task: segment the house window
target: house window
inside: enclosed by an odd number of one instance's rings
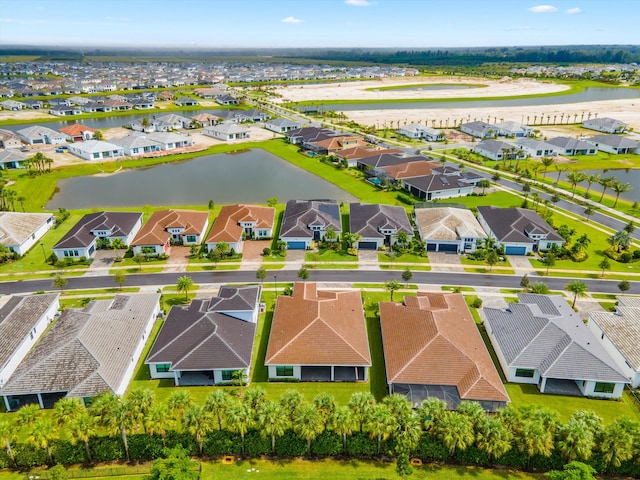
[[[93,153],[92,156],[95,160],[96,159],[100,158],[100,153],[98,152],[95,153]]]
[[[165,363],[163,364],[157,364],[156,367],[156,371],[159,373],[166,373],[170,371],[171,364],[169,363]]]
[[[195,243],[196,241],[196,236],[194,235],[187,235],[186,238],[186,242],[189,243]]]
[[[293,376],[293,367],[291,366],[277,366],[276,369],[276,375],[279,377],[289,377]]]
[[[233,378],[233,370],[223,370],[222,373],[222,380],[225,381],[231,381]]]
[[[594,389],[594,392],[601,393],[614,393],[615,383],[596,382]]]
[[[526,378],[533,378],[535,373],[536,372],[532,369],[516,369],[515,377]]]

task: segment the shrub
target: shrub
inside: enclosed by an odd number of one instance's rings
[[[483,302],[482,299],[476,296],[473,300],[471,304],[472,307],[477,309],[482,307]]]
[[[137,434],[133,435],[128,436],[129,455],[132,460],[153,460],[161,457],[163,451],[162,438],[157,435],[151,436],[144,434]]]
[[[45,449],[35,447],[29,444],[20,443],[15,445],[13,449],[16,461],[19,467],[23,467],[30,468],[36,466],[45,465],[48,461],[47,454]]]
[[[316,455],[323,455],[334,456],[342,453],[342,440],[341,436],[329,431],[324,431],[311,443],[311,452]]]
[[[291,457],[296,457],[305,455],[307,452],[307,441],[296,434],[292,431],[288,429],[282,437],[276,439],[275,452],[278,456]]]
[[[630,263],[633,257],[631,256],[633,255],[628,252],[624,252],[618,257],[618,261],[622,263]]]
[[[416,453],[422,460],[444,460],[450,457],[448,449],[435,437],[427,433],[423,433],[416,448]]]
[[[352,435],[347,437],[347,452],[349,455],[360,456],[371,456],[377,454],[377,440],[370,438],[369,434],[362,432],[353,432]]]
[[[240,454],[241,450],[241,438],[239,435],[233,434],[226,430],[215,430],[206,435],[203,442],[203,451],[205,455],[225,455]]]
[[[271,254],[271,249],[267,247],[263,249],[263,256],[270,256]]]
[[[271,452],[270,438],[261,437],[260,432],[253,430],[255,431],[249,431],[245,436],[245,454],[252,456],[256,456],[268,454]]]
[[[59,440],[51,441],[51,450],[56,462],[64,465],[79,464],[84,462],[87,460],[84,448],[84,444],[81,441],[74,445],[67,441]]]
[[[634,260],[640,260],[640,250],[636,249],[637,250],[634,250],[632,255]]]
[[[108,437],[96,437],[91,439],[89,443],[90,447],[90,450],[93,460],[97,462],[106,462],[124,459],[125,455],[121,439],[117,437]]]
[[[167,448],[174,448],[179,445],[183,447],[186,451],[189,456],[198,456],[198,446],[194,436],[187,433],[183,433],[174,431],[168,431],[166,437]]]

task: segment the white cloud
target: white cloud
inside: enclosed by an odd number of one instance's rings
[[[572,15],[581,13],[581,9],[579,8],[571,8],[565,11],[566,14]]]
[[[0,18],[0,23],[11,23],[15,22],[15,20],[10,18]]]
[[[373,5],[373,3],[368,1],[369,0],[345,0],[345,3],[348,5],[361,7],[365,7]]]
[[[530,11],[534,13],[551,13],[556,12],[559,10],[555,7],[550,5],[540,5],[529,8],[529,12]]]
[[[299,24],[303,22],[303,20],[296,18],[292,16],[290,16],[281,20],[282,23],[297,24]]]

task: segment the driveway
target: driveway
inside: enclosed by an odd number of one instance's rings
[[[241,265],[257,265],[262,264],[263,260],[262,251],[263,253],[264,248],[268,248],[272,245],[270,240],[248,240],[243,243],[242,252],[242,260]]]
[[[287,250],[286,257],[287,269],[298,269],[302,267],[306,260],[306,250]]]
[[[428,257],[432,272],[462,272],[460,257],[457,253],[433,252],[428,252]]]
[[[181,273],[186,272],[186,268],[189,262],[190,254],[190,246],[180,246],[176,245],[171,247],[170,254],[168,262],[164,268],[162,273]]]
[[[380,270],[379,264],[378,255],[378,250],[358,250],[358,268],[361,270]]]
[[[534,271],[530,261],[531,257],[524,255],[507,255],[506,257],[511,265],[513,267],[517,274],[522,273],[530,273]]]
[[[114,262],[115,257],[118,256],[123,257],[126,251],[124,249],[115,251],[111,249],[104,249],[102,250],[97,250],[93,260],[87,271],[84,275],[85,277],[107,275]]]

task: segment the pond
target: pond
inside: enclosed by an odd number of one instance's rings
[[[46,205],[49,210],[63,207],[67,209],[78,209],[154,205],[206,205],[211,199],[220,204],[247,203],[265,203],[269,197],[277,197],[282,204],[291,199],[334,199],[340,202],[349,202],[357,200],[353,196],[329,182],[261,149],[253,149],[225,154],[208,155],[187,161],[170,163],[147,168],[125,170],[114,174],[77,177],[65,179],[58,182],[58,191]]]
[[[620,194],[620,199],[632,202],[636,201],[640,202],[640,170],[636,169],[604,169],[602,170],[587,170],[582,172],[587,175],[593,175],[600,174],[600,178],[614,177],[623,183],[630,183],[633,188],[632,190]],[[590,190],[591,200],[598,200],[602,192],[602,186],[597,183],[593,183]],[[550,170],[546,174],[546,176],[556,181],[558,173],[554,171]],[[615,193],[608,187],[605,194],[609,196],[615,196]],[[589,185],[587,181],[578,184],[585,188]],[[566,173],[560,178],[566,180]]]
[[[475,88],[483,88],[483,86],[471,85],[449,84],[440,84],[438,85],[412,85],[404,87],[397,87],[386,89],[370,89],[370,91],[427,91],[450,90],[455,90]]]
[[[319,107],[323,110],[343,111],[366,110],[409,109],[438,109],[495,107],[534,106],[589,102],[605,100],[611,100],[635,98],[640,98],[640,89],[622,88],[611,88],[591,87],[585,89],[581,92],[563,95],[524,98],[491,100],[470,100],[451,102],[434,102],[430,101],[410,102],[392,102],[384,103],[376,102],[353,104],[323,104]]]

